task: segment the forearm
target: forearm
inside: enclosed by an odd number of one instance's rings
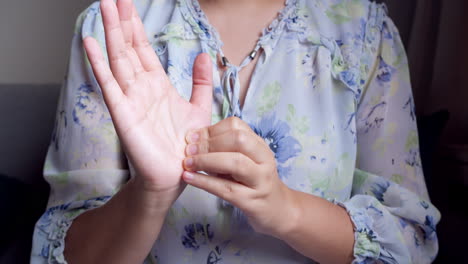
[[[71,263],[142,263],[151,249],[152,246],[157,238],[169,207],[163,205],[165,201],[159,201],[152,194],[144,193],[135,181],[131,180],[104,205],[98,208],[86,212],[76,218],[67,233],[64,253],[66,260]]]
[[[348,214],[345,209],[326,200],[316,196],[297,191],[290,190],[289,195],[290,204],[293,205],[291,209],[292,220],[286,219],[282,223],[291,223],[285,233],[279,235],[279,238],[283,240],[300,253],[321,263],[351,263],[353,256],[354,237],[353,224]]]

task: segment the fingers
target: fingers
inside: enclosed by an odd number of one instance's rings
[[[133,67],[133,71],[138,74],[144,71],[144,70],[136,52],[133,48],[133,20],[132,22],[133,16],[133,12],[136,12],[133,5],[132,0],[117,0],[117,6],[120,22],[120,24],[125,44],[127,55]]]
[[[132,0],[118,0],[116,4],[117,4],[118,12],[120,20],[120,24],[126,46],[131,48],[133,45],[133,23],[132,25],[133,9]]]
[[[118,10],[113,0],[101,0],[101,10],[105,32],[105,36],[109,60],[113,75],[124,91],[128,88],[130,84],[134,82],[135,77],[132,65],[127,55],[127,49],[124,36],[121,27]],[[129,3],[122,2],[123,7],[124,5]]]
[[[231,117],[226,119],[222,120],[214,125],[193,131],[191,131],[187,134],[186,139],[187,143],[193,143],[198,141],[205,140],[209,139],[210,137],[214,137],[225,133],[232,130],[242,130],[256,135],[251,129],[247,123],[236,117]]]
[[[139,16],[137,11],[133,5],[133,14],[132,18],[133,32],[133,47],[137,54],[144,69],[149,72],[155,72],[161,74],[165,73],[163,68],[160,63],[159,59],[156,54],[154,50],[149,42],[145,32],[143,24]]]
[[[249,188],[236,182],[230,180],[209,175],[199,174],[201,173],[189,172],[185,171],[183,174],[183,178],[185,182],[193,186],[204,190],[229,202],[235,206],[241,208],[243,198],[250,195],[254,192]]]
[[[110,110],[114,109],[114,108],[122,99],[124,95],[119,85],[115,79],[111,71],[107,62],[104,57],[100,47],[97,41],[91,37],[84,38],[84,46],[91,65],[92,69],[97,80],[100,86],[104,96],[105,101]]]
[[[190,102],[198,106],[207,112],[211,112],[212,102],[212,91],[213,87],[212,82],[212,69],[211,60],[208,54],[203,53],[198,55],[194,62],[193,69],[192,80],[193,78],[193,87]]]
[[[253,161],[246,156],[240,153],[230,152],[221,152],[217,153],[207,153],[189,157],[184,160],[184,169],[191,172],[200,171],[204,171],[212,173],[225,174],[229,174],[235,180],[253,188],[257,186],[259,178],[254,176],[260,173],[258,171],[259,166]]]
[[[270,150],[266,148],[265,143],[259,137],[252,133],[242,130],[230,130],[223,134],[208,138],[207,140],[203,140],[187,145],[186,150],[186,156],[192,156],[202,154],[217,152],[239,152],[250,158],[257,163],[261,163],[271,161],[273,156]]]

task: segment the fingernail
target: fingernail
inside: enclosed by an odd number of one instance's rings
[[[190,155],[194,155],[198,153],[198,146],[195,144],[191,144],[187,146],[187,154]]]
[[[189,134],[188,139],[189,143],[193,143],[198,141],[200,137],[199,133],[197,132],[193,132]]]
[[[184,178],[187,180],[193,180],[194,178],[194,174],[186,171],[184,173]]]
[[[185,167],[189,167],[193,166],[193,160],[192,158],[189,158],[185,159],[184,163]]]

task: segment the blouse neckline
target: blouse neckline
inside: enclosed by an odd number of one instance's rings
[[[181,4],[186,6],[189,12],[183,12],[185,18],[193,28],[195,33],[198,33],[200,38],[208,42],[207,44],[222,56],[224,56],[222,49],[223,43],[218,32],[213,25],[209,22],[208,18],[202,9],[198,0],[180,0]],[[272,48],[285,28],[286,24],[297,18],[298,9],[298,0],[285,0],[284,7],[278,11],[277,16],[270,23],[267,27],[262,29],[262,34],[256,42],[255,51],[266,46],[270,46]]]

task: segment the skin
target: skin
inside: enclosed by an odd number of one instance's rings
[[[108,55],[111,64],[108,65],[96,40],[90,37],[84,39],[84,45],[94,73],[103,93],[104,99],[113,120],[118,136],[129,159],[136,171],[136,175],[111,199],[103,206],[80,215],[72,224],[66,237],[65,257],[71,263],[142,263],[158,235],[168,210],[186,186],[182,179],[185,142],[185,135],[189,130],[203,127],[211,124],[212,80],[211,62],[207,54],[199,55],[195,62],[193,72],[193,92],[189,103],[180,96],[164,72],[154,51],[148,41],[141,21],[134,10],[131,0],[119,0],[116,6],[113,0],[102,0],[101,5]]]
[[[103,206],[84,213],[74,221],[66,236],[65,257],[69,263],[142,263],[157,238],[167,212],[188,183],[222,198],[244,211],[255,231],[280,238],[302,254],[322,263],[346,263],[351,261],[354,238],[352,222],[344,209],[316,196],[295,191],[287,187],[278,177],[273,153],[265,142],[252,131],[248,125],[238,118],[229,118],[210,127],[212,92],[211,68],[209,56],[203,53],[196,58],[193,71],[193,93],[189,103],[180,97],[169,81],[146,37],[142,24],[130,0],[118,0],[117,5],[111,0],[101,0],[101,6],[110,66],[105,60],[98,44],[92,37],[84,39],[84,45],[94,73],[101,88],[121,143],[136,172],[133,178]],[[247,8],[248,1],[238,1]],[[209,175],[200,174],[195,171],[207,171]]]
[[[218,32],[223,43],[222,49],[224,54],[233,65],[240,65],[255,47],[257,41],[262,34],[262,29],[267,28],[271,22],[276,18],[278,11],[284,7],[284,0],[236,0],[234,5],[232,0],[201,0],[199,2],[210,23]],[[241,107],[243,106],[249,85],[250,85],[252,75],[262,51],[261,48],[253,60],[242,69],[239,74],[240,86],[239,96]],[[223,69],[221,69],[219,74],[223,74]]]
[[[348,263],[352,261],[352,252],[354,242],[353,225],[346,211],[341,207],[316,196],[293,190],[288,187],[278,178],[274,154],[264,140],[253,132],[247,124],[237,117],[232,117],[221,121],[214,125],[188,133],[186,152],[187,157],[184,161],[185,170],[183,177],[185,182],[219,197],[229,202],[243,211],[256,232],[273,236],[286,242],[300,253],[321,263]],[[208,175],[196,173],[198,171],[206,171]]]

